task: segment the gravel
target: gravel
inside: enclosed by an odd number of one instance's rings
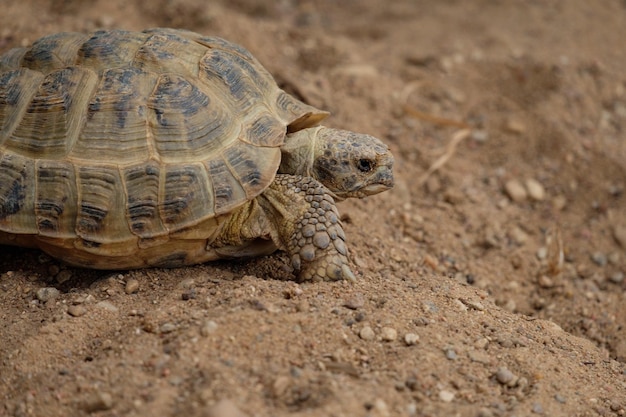
[[[100,411],[110,410],[114,404],[112,395],[106,392],[98,391],[99,392],[92,393],[86,398],[84,400],[82,404],[82,409],[89,413]]]
[[[72,305],[68,307],[68,314],[74,317],[78,317],[82,316],[87,313],[87,309],[82,305]]]
[[[529,177],[525,182],[526,189],[529,197],[533,200],[537,201],[541,201],[545,199],[546,194],[543,185],[536,180]]]
[[[439,393],[439,397],[442,401],[447,403],[451,402],[454,398],[455,397],[455,393],[447,390],[441,390]]]
[[[511,387],[514,386],[517,381],[518,377],[505,367],[501,367],[496,371],[495,376],[496,380],[501,384]]]
[[[139,288],[139,281],[136,279],[131,278],[126,282],[125,289],[125,293],[128,294],[133,294],[138,292]]]
[[[404,337],[404,341],[407,346],[411,346],[417,344],[419,341],[419,337],[417,334],[411,333],[406,333]]]
[[[388,327],[383,327],[381,330],[381,337],[383,341],[390,342],[395,341],[397,338],[397,332],[394,328]]]
[[[364,340],[369,341],[374,339],[375,338],[375,334],[373,330],[370,326],[365,326],[360,330],[359,334],[359,337]]]
[[[504,190],[507,196],[513,201],[518,203],[526,200],[528,196],[527,190],[520,181],[516,179],[513,179],[506,182],[504,186]]]
[[[592,261],[597,265],[602,267],[607,265],[608,261],[607,257],[604,253],[597,251],[598,252],[594,252],[591,256]]]
[[[60,291],[53,287],[44,287],[37,290],[36,295],[37,299],[42,302],[45,303],[49,301],[55,300],[60,295]]]

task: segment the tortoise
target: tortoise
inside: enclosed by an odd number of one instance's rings
[[[279,88],[272,76],[245,48],[217,37],[207,37],[190,31],[160,28],[136,32],[116,30],[54,34],[35,41],[30,47],[12,49],[0,57],[0,244],[38,248],[70,265],[98,269],[129,269],[147,267],[179,267],[218,259],[265,255],[280,249],[286,251],[299,280],[355,279],[346,254],[345,236],[334,201],[350,197],[362,198],[393,187],[393,157],[384,143],[372,136],[324,127],[319,124],[329,114],[306,104]]]

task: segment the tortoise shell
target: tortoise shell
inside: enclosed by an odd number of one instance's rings
[[[81,249],[70,263],[81,264],[79,252],[107,255],[131,254],[138,248],[154,248],[154,253],[141,256],[155,259],[153,264],[167,264],[168,248],[159,245],[176,237],[207,239],[219,229],[219,218],[260,194],[275,178],[287,129],[297,130],[315,125],[328,114],[303,103],[281,90],[266,69],[245,49],[227,41],[182,30],[154,29],[141,32],[100,31],[89,34],[62,33],[41,38],[28,48],[15,48],[0,57],[0,243],[40,247],[55,256],[72,249]]]

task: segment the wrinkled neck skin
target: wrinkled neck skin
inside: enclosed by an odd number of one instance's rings
[[[304,129],[287,135],[286,142],[282,148],[281,163],[278,172],[286,174],[299,175],[306,177],[315,177],[313,170],[317,152],[321,152],[321,147],[318,141],[318,134],[320,129],[325,129],[321,126]]]

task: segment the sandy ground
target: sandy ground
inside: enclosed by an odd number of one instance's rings
[[[626,414],[626,198],[626,48],[626,3],[615,0],[474,1],[354,0],[282,1],[118,0],[11,0],[3,2],[0,17],[0,51],[27,44],[48,33],[113,28],[182,27],[244,44],[274,75],[282,86],[308,102],[333,113],[328,125],[374,134],[387,142],[397,157],[395,189],[369,199],[339,203],[358,279],[357,283],[298,283],[286,268],[285,254],[238,262],[222,262],[181,269],[97,272],[69,268],[37,251],[0,247],[0,416],[289,416],[620,416]]]

